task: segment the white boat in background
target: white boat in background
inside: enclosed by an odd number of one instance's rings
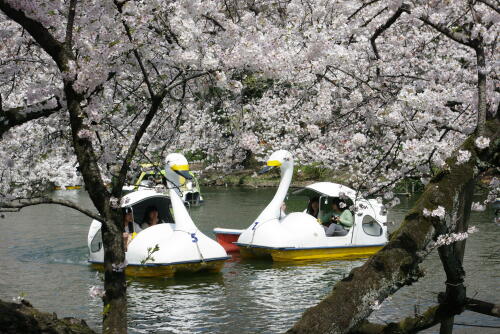
[[[140,172],[136,177],[132,185],[127,185],[123,187],[124,192],[128,193],[133,191],[149,189],[153,189],[158,185],[162,185],[162,178],[166,176],[166,172],[163,168],[162,170],[160,165],[156,163],[154,164],[149,163],[140,165]],[[201,193],[200,186],[197,177],[191,170],[186,173],[191,177],[186,179],[184,176],[180,176],[179,194],[183,200],[188,205],[199,205],[205,202]]]
[[[140,223],[147,207],[153,205],[158,209],[159,219],[166,223],[154,225],[138,233],[129,244],[126,254],[127,266],[125,270],[126,275],[135,276],[156,276],[171,277],[180,272],[192,272],[207,271],[218,272],[223,266],[225,261],[230,258],[222,246],[202,233],[195,225],[178,193],[180,177],[189,178],[189,166],[183,155],[174,152],[166,157],[166,176],[169,189],[169,195],[151,190],[138,190],[125,195],[122,199],[122,208],[132,207],[135,222]],[[93,220],[88,233],[89,262],[98,269],[103,269],[104,253],[100,231],[101,225],[100,221]]]
[[[281,210],[281,206],[287,194],[293,175],[293,157],[288,151],[280,150],[272,154],[268,161],[264,172],[274,167],[279,167],[281,171],[281,180],[277,191],[274,197],[268,205],[251,225],[239,235],[238,239],[235,243],[239,248],[242,257],[269,257],[276,261],[354,258],[366,257],[378,251],[387,243],[387,216],[383,205],[374,200],[367,200],[362,198],[352,189],[343,185],[327,182],[316,183],[294,192],[310,198],[319,196],[320,210],[328,208],[332,199],[341,198],[346,202],[350,203],[356,208],[353,214],[354,222],[347,234],[340,236],[327,236],[323,227],[316,218],[305,212],[294,212],[284,216]],[[227,230],[237,234],[237,230]]]

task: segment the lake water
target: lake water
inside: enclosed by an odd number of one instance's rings
[[[280,333],[291,327],[305,309],[316,304],[329,293],[333,285],[354,267],[361,265],[363,261],[340,261],[314,262],[298,265],[234,259],[227,262],[221,273],[171,278],[128,279],[129,333]],[[0,220],[2,231],[0,235],[0,299],[9,300],[22,294],[36,307],[47,312],[56,312],[59,317],[71,316],[85,319],[92,328],[100,330],[102,305],[100,299],[92,299],[88,293],[90,286],[102,285],[102,276],[88,267],[86,239],[90,220],[76,211],[55,205],[44,205],[24,209],[19,213],[10,213]],[[470,225],[478,226],[480,231],[468,239],[465,259],[466,283],[469,297],[500,303],[500,246],[498,242],[500,227],[494,224],[492,210],[473,212]],[[204,188],[205,205],[190,209],[193,220],[202,231],[213,238],[211,231],[215,227],[243,228],[248,226],[273,196],[275,189],[215,188]],[[445,278],[437,254],[433,253],[422,265],[427,275],[414,285],[402,289],[370,317],[373,322],[394,321],[405,316],[410,316],[435,303],[438,292],[443,291]],[[456,320],[458,333],[497,333],[500,323],[498,319],[464,311]],[[84,191],[60,191],[55,194],[91,208],[92,204]],[[401,205],[389,212],[389,220],[399,222],[413,202],[412,198],[402,198]],[[306,203],[289,200],[288,210],[304,209]],[[432,328],[426,333],[437,333],[439,328]]]

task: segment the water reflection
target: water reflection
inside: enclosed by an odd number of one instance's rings
[[[303,312],[305,307],[312,306],[328,293],[332,285],[344,276],[352,268],[361,264],[361,261],[338,261],[286,264],[255,260],[242,260],[238,258],[228,263],[221,274],[177,277],[172,279],[145,278],[129,280],[129,304],[132,332],[143,333],[184,333],[189,332],[232,333],[236,327],[240,333],[274,333],[286,330],[294,320]]]

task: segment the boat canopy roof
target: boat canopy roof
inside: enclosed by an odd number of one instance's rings
[[[134,206],[139,203],[145,201],[156,201],[169,203],[170,200],[167,194],[157,192],[153,190],[140,190],[138,191],[132,192],[124,196],[123,195],[121,206],[122,208],[127,207]]]
[[[295,195],[300,195],[310,197],[325,195],[329,197],[340,197],[341,192],[355,202],[356,198],[356,191],[344,185],[339,184],[330,182],[317,182],[319,183],[314,183],[302,188],[296,190],[291,193]]]
[[[160,218],[164,219],[164,217],[170,216],[170,200],[169,196],[163,193],[159,193],[153,190],[137,190],[126,195],[122,198],[122,202],[121,207],[132,207],[135,221],[140,223],[146,210],[150,206],[155,206],[158,210]]]

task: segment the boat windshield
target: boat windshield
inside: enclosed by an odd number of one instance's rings
[[[335,215],[333,211],[333,207],[332,206],[333,202],[339,200],[339,197],[321,196],[320,195],[319,208],[318,219],[319,219],[321,223],[325,223],[329,221],[330,221],[331,217]],[[341,199],[346,205],[348,209],[353,205],[353,201],[348,198]]]
[[[318,218],[321,223],[325,223],[329,221],[333,214],[332,205],[333,198],[331,197],[325,196],[321,196],[320,198],[319,205],[319,209]]]
[[[158,197],[152,197],[136,203],[132,205],[134,217],[135,222],[140,224],[144,221],[146,210],[151,206],[155,206],[158,210],[158,215],[159,219],[167,223],[174,223],[171,211],[171,203],[169,198],[164,196]]]

